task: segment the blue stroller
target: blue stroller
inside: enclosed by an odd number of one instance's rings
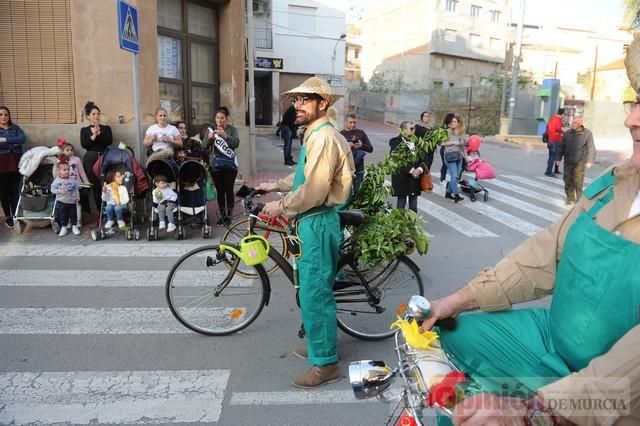
[[[201,161],[191,160],[186,160],[179,166],[179,190],[178,227],[179,239],[186,237],[184,225],[201,226],[201,231],[202,237],[206,239],[211,237],[211,227],[208,222],[207,204],[205,187],[206,181],[207,171]]]

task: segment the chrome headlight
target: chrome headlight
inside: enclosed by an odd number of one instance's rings
[[[365,399],[374,397],[379,395],[390,386],[394,379],[395,373],[392,369],[388,367],[384,361],[363,360],[351,362],[349,366],[349,377],[356,399]]]

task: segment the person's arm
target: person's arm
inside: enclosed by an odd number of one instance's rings
[[[362,137],[361,142],[362,140],[362,146],[359,148],[361,149],[368,153],[372,153],[373,151],[373,147],[368,137],[364,131],[362,131]]]
[[[587,137],[587,142],[586,140],[587,148],[587,158],[586,163],[587,167],[591,167],[595,162],[596,158],[596,150],[594,142],[593,135],[591,131],[589,131]]]
[[[50,187],[51,193],[52,193],[57,195],[61,193],[61,186],[59,181],[57,180],[59,179],[54,179],[54,180],[51,185],[51,189]]]
[[[120,197],[120,203],[122,204],[126,204],[130,201],[128,192],[126,188],[122,185],[121,184],[118,188],[119,193]]]
[[[538,391],[547,406],[553,408],[554,413],[559,415],[578,425],[591,426],[602,424],[612,424],[619,418],[630,414],[636,422],[640,421],[640,325],[636,325],[614,344],[608,352],[594,359],[583,369],[548,385],[542,387]],[[573,407],[568,401],[596,401],[613,400],[623,402],[616,404],[602,404],[598,406],[582,404],[579,411]]]
[[[183,141],[179,131],[175,126],[172,126],[169,144],[175,147],[180,147],[184,146],[184,141]]]
[[[235,150],[239,145],[240,143],[239,135],[237,130],[234,126],[230,126],[226,129],[230,130],[229,135],[228,133],[227,145],[231,148]]]
[[[153,126],[150,126],[146,131],[143,141],[143,145],[146,149],[152,145],[156,138],[156,134],[152,132],[154,131]]]
[[[100,138],[101,150],[103,150],[110,146],[113,142],[113,138],[112,131],[110,127],[111,126],[100,126],[101,132],[99,136],[98,135],[99,140]]]
[[[80,136],[80,140],[82,148],[86,150],[88,150],[93,140],[91,137],[92,136],[91,127],[83,127],[85,128],[81,128]]]
[[[9,134],[4,138],[0,138],[0,142],[4,142],[12,144],[24,144],[26,139],[26,137],[24,133],[20,127],[14,124],[7,130],[12,129],[16,130],[15,131],[15,135],[11,135]]]
[[[89,183],[89,180],[84,169],[82,162],[79,158],[80,157],[76,157],[75,164],[82,182],[82,183],[86,184]]]
[[[556,162],[559,163],[561,162],[564,156],[565,152],[566,144],[566,140],[569,134],[569,132],[567,132],[567,133],[563,135],[561,142],[558,143],[558,146],[556,154]]]
[[[171,190],[171,194],[169,198],[168,196],[168,201],[175,202],[177,201],[177,193],[175,191]]]

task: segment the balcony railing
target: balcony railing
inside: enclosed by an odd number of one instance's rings
[[[272,28],[270,27],[268,28],[254,28],[255,40],[255,44],[256,48],[263,49],[273,49],[273,43]]]

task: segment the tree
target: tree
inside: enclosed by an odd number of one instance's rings
[[[640,0],[625,0],[625,15],[624,20],[627,25],[631,28],[635,29],[640,27],[640,15],[639,17],[640,10]]]

